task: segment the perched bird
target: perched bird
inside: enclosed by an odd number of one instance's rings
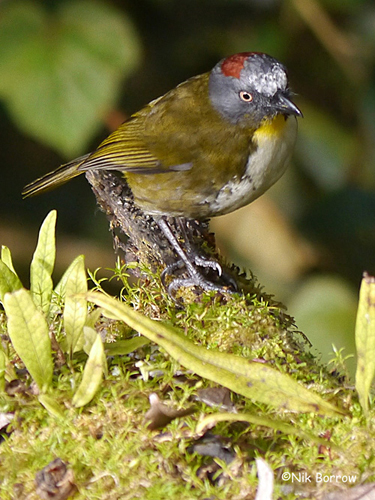
[[[207,289],[217,289],[216,285],[210,285],[197,270],[197,266],[216,268],[220,274],[220,266],[195,256],[189,256],[183,251],[163,216],[203,219],[228,213],[248,204],[260,196],[277,181],[284,172],[293,151],[297,133],[297,119],[303,114],[291,100],[286,68],[276,59],[264,53],[246,52],[230,56],[220,61],[211,71],[187,80],[161,97],[151,102],[125,122],[92,152],[74,160],[24,187],[23,196],[28,197],[57,186],[86,171],[96,169],[121,171],[131,189],[135,203],[145,213],[153,215],[173,247],[185,264],[190,277],[186,283]]]

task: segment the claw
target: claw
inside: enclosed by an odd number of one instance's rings
[[[214,260],[210,260],[205,258],[198,255],[194,255],[194,261],[196,265],[207,268],[210,268],[217,271],[219,278],[222,274],[222,268],[219,263]]]
[[[169,295],[174,299],[174,292],[183,287],[198,287],[205,291],[215,291],[223,293],[234,293],[228,287],[224,286],[217,285],[205,279],[197,272],[197,276],[193,277],[185,278],[177,278],[172,281],[169,285],[167,289]]]
[[[167,288],[165,281],[166,276],[172,274],[178,269],[179,269],[183,268],[184,264],[182,260],[179,260],[178,262],[171,264],[165,267],[161,274],[161,280],[164,287]]]
[[[180,259],[179,261],[166,267],[163,271],[161,277],[163,285],[166,287],[165,278],[168,274],[171,274],[178,269],[182,269],[185,267],[188,277],[186,278],[175,278],[169,285],[167,289],[170,296],[174,299],[173,292],[182,286],[187,287],[198,287],[205,291],[232,292],[229,287],[232,287],[235,293],[237,290],[237,285],[230,276],[223,274],[222,268],[218,262],[200,256],[192,252],[187,255],[173,234],[169,225],[162,217],[156,221],[160,228]],[[218,276],[222,276],[228,283],[228,286],[217,285],[204,277],[195,266],[212,269],[217,272]]]
[[[232,287],[235,293],[239,291],[238,285],[234,278],[229,274],[224,272],[223,272],[221,276],[227,282],[230,287]]]

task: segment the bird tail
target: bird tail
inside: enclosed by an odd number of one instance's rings
[[[71,179],[79,175],[84,172],[78,168],[88,159],[89,153],[61,166],[52,172],[47,174],[25,186],[22,192],[23,199],[24,198],[30,197],[55,188],[65,183]]]

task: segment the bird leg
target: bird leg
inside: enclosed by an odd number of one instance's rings
[[[170,265],[165,268],[162,274],[162,280],[165,285],[165,276],[184,266],[188,274],[189,278],[177,278],[172,281],[167,289],[169,294],[181,287],[197,286],[206,291],[215,291],[226,292],[231,291],[225,286],[217,285],[208,280],[196,269],[195,265],[216,270],[219,276],[223,275],[220,264],[215,261],[207,259],[196,254],[192,251],[189,240],[186,238],[186,246],[190,255],[185,252],[177,240],[166,220],[162,218],[157,218],[156,222],[180,259],[179,262]],[[182,225],[182,221],[178,222],[185,236],[186,237],[186,233]]]
[[[196,265],[201,267],[210,268],[217,272],[218,276],[222,278],[235,292],[238,292],[238,287],[237,283],[233,277],[229,274],[223,271],[222,266],[215,260],[211,259],[211,260],[197,253],[197,251],[191,246],[190,239],[187,234],[186,229],[185,219],[180,217],[175,219],[177,219],[178,225],[180,230],[183,235],[188,255],[192,257]],[[232,291],[225,289],[225,291]],[[224,286],[222,289],[224,290]]]
[[[211,260],[198,254],[192,247],[188,236],[186,231],[186,227],[183,219],[178,216],[177,221],[180,230],[184,238],[186,248],[188,256],[192,256],[196,265],[202,267],[210,268],[217,271],[218,276],[222,276],[222,269],[220,264],[215,260]]]

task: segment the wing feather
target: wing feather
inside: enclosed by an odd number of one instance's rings
[[[131,169],[139,169],[139,171],[146,169],[160,169],[161,165],[158,159],[151,153],[142,139],[142,120],[138,120],[136,115],[122,125],[106,139],[100,145],[87,159],[78,169],[83,170],[97,169],[127,171]]]

